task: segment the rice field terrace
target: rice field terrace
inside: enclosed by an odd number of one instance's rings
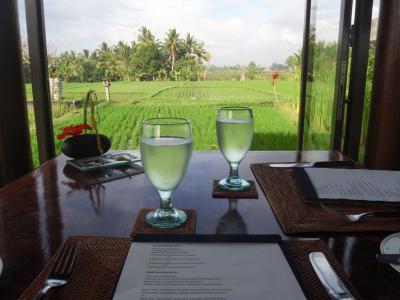
[[[112,149],[137,149],[142,121],[147,118],[158,117],[183,117],[188,119],[192,122],[195,150],[217,150],[217,145],[215,129],[215,122],[217,107],[225,105],[243,105],[252,107],[254,116],[254,136],[251,150],[291,150],[296,149],[297,135],[297,112],[294,108],[296,95],[298,91],[295,83],[287,80],[281,80],[276,87],[276,98],[271,82],[263,80],[253,81],[210,81],[188,82],[165,81],[155,82],[131,82],[127,81],[113,82],[110,87],[111,97],[111,103],[106,102],[103,83],[64,83],[64,101],[84,99],[89,89],[95,89],[99,99],[98,110],[100,117],[99,130],[112,139]],[[60,132],[60,128],[73,124],[81,124],[83,119],[83,109],[68,106],[62,103],[53,105],[53,120],[55,136]],[[32,149],[35,165],[38,166],[37,145],[33,112],[30,107],[29,111]],[[27,85],[27,99],[32,99],[30,85]],[[61,141],[56,140],[57,153],[60,152]]]

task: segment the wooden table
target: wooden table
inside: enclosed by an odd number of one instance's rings
[[[15,299],[29,284],[44,266],[50,257],[67,237],[71,235],[128,236],[139,210],[145,207],[158,207],[159,203],[158,195],[144,174],[109,182],[91,189],[81,188],[64,174],[66,157],[62,155],[47,162],[38,169],[0,190],[0,254],[4,264],[4,269],[0,279],[0,299]],[[197,151],[193,154],[188,170],[183,181],[174,194],[174,206],[184,208],[195,208],[197,212],[196,234],[280,234],[284,238],[292,238],[283,234],[259,186],[259,199],[245,199],[233,200],[211,198],[212,180],[226,176],[228,172],[228,166],[220,152],[203,152]],[[374,257],[379,250],[379,243],[387,233],[376,234],[338,234],[312,235],[307,237],[321,238],[326,241],[362,296],[368,299],[400,299],[400,287],[391,284],[387,276],[400,276],[379,265]],[[340,158],[340,154],[333,152],[304,152],[287,151],[283,152],[250,152],[240,166],[240,173],[244,178],[255,179],[249,167],[249,163],[271,162],[327,160]]]

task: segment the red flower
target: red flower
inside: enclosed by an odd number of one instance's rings
[[[62,131],[62,133],[58,135],[57,134],[57,139],[59,140],[63,139],[68,136],[77,136],[81,134],[82,134],[83,130],[89,130],[93,129],[87,124],[81,124],[77,125],[71,125],[61,129]]]

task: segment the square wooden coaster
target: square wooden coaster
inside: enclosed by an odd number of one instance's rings
[[[258,194],[256,186],[254,181],[252,180],[248,180],[251,186],[249,190],[245,191],[229,191],[223,190],[218,187],[218,182],[221,180],[214,180],[213,183],[213,189],[212,196],[216,198],[238,198],[242,199],[243,198],[247,198],[251,199],[258,198]]]
[[[187,214],[188,220],[183,224],[179,227],[175,228],[156,228],[152,227],[145,222],[145,217],[148,212],[155,209],[153,208],[145,208],[141,209],[137,217],[133,228],[130,234],[132,237],[136,234],[172,234],[170,235],[177,234],[195,234],[196,209],[181,209]]]

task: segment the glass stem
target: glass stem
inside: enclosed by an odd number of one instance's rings
[[[230,163],[230,167],[229,178],[231,180],[235,180],[239,178],[238,170],[239,164],[240,163]]]
[[[172,208],[172,191],[159,191],[160,198],[160,208],[163,210],[171,210]]]

